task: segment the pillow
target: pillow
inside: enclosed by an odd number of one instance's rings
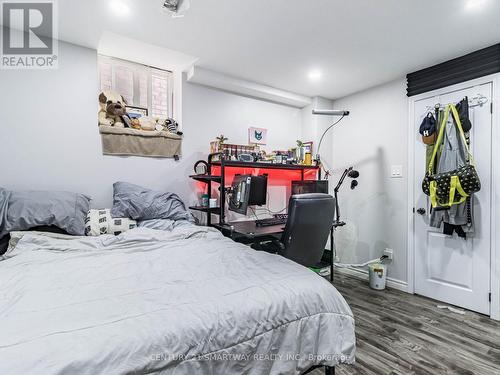
[[[137,227],[137,221],[127,218],[111,218],[110,209],[91,209],[88,214],[86,220],[85,235],[90,236],[97,236],[105,234],[111,234],[118,235],[123,232]]]
[[[116,182],[113,186],[114,190],[113,201],[113,206],[111,213],[111,217],[129,217],[135,220],[163,219],[180,220],[192,220],[192,215],[187,211],[185,206],[181,199],[174,193],[162,192],[155,191],[126,182]]]
[[[73,235],[84,235],[85,225],[85,219],[89,210],[90,202],[90,198],[84,195],[70,192],[40,191],[10,191],[0,188],[0,237],[12,231],[21,231],[43,226],[53,226]]]

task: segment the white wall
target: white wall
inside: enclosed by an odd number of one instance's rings
[[[320,139],[323,133],[337,118],[330,116],[320,116],[311,114],[313,109],[333,109],[334,101],[321,97],[313,97],[312,104],[307,106],[302,109],[302,119],[301,140],[305,142],[309,141],[313,141],[313,158],[317,154]],[[322,159],[327,163],[332,157],[331,150],[332,152],[332,139],[326,134],[323,140],[320,151]]]
[[[394,249],[394,261],[389,267],[388,276],[403,281],[407,281],[407,176],[408,100],[405,94],[406,84],[404,78],[396,81],[335,101],[334,105],[335,109],[351,111],[351,115],[334,128],[331,134],[333,153],[330,163],[335,173],[331,181],[335,184],[345,167],[353,166],[360,172],[359,185],[354,191],[350,190],[350,180],[346,180],[339,196],[341,216],[349,224],[337,231],[336,240],[339,255],[343,263],[361,263],[381,256],[386,247]],[[403,178],[390,178],[390,165],[403,165]]]
[[[287,148],[294,144],[300,132],[301,115],[298,109],[242,97],[188,83],[183,84],[183,155],[180,163],[169,159],[106,156],[102,155],[101,142],[97,126],[97,97],[98,91],[97,56],[96,51],[61,42],[60,47],[59,69],[52,71],[1,71],[0,112],[0,186],[12,189],[47,189],[77,191],[93,196],[93,207],[109,207],[112,203],[112,182],[123,180],[154,188],[176,192],[189,204],[194,203],[196,186],[187,176],[193,173],[193,163],[199,159],[205,159],[209,150],[209,142],[222,133],[235,143],[247,143],[247,128],[252,125],[269,128],[269,150],[276,148]]]

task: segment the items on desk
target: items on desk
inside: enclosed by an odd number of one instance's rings
[[[202,207],[208,207],[209,205],[209,195],[207,194],[203,194],[201,197],[201,201],[200,203]]]
[[[232,160],[247,161],[251,162],[259,160],[260,149],[258,145],[245,145],[231,144],[221,143],[218,141],[214,141],[210,143],[210,148],[211,154],[218,154],[217,158],[212,159],[212,161],[218,161],[221,157],[227,160]],[[242,157],[246,160],[241,160],[239,156],[246,155]],[[251,160],[247,155],[253,156]]]
[[[232,185],[229,191],[230,196],[229,201],[229,210],[246,215],[248,206],[260,205],[265,205],[267,201],[267,175],[258,176],[246,175],[235,175]],[[319,193],[328,194],[328,180],[300,180],[291,182],[292,195],[315,193]],[[287,214],[275,215],[272,219],[256,220],[257,226],[276,225],[281,224],[286,221]]]
[[[209,173],[209,166],[207,162],[203,160],[199,160],[194,164],[194,168],[195,174],[200,175],[205,175]]]
[[[295,162],[296,163],[306,165],[312,165],[312,160],[313,142],[309,141],[310,142],[304,142],[300,140],[297,140],[297,147],[291,150],[294,154],[293,158]]]
[[[218,199],[216,198],[210,198],[209,201],[209,208],[216,208],[217,206]]]
[[[255,223],[257,227],[263,227],[277,225],[285,225],[288,219],[288,214],[276,214],[271,218],[259,219],[255,220]]]
[[[255,153],[253,154],[242,154],[238,155],[238,160],[242,162],[252,162],[256,161],[256,157]]]
[[[291,186],[292,191],[292,195],[304,194],[315,193],[320,193],[329,194],[329,189],[328,180],[300,180],[298,181],[292,181]]]
[[[228,138],[221,134],[221,135],[216,138],[217,140],[217,147],[219,151],[222,150],[224,144],[227,139],[228,141]]]
[[[312,154],[309,152],[308,152],[305,154],[304,165],[312,165]]]
[[[276,150],[268,154],[259,148],[259,142],[253,143],[246,145],[230,144],[226,143],[227,138],[221,135],[210,143],[210,154],[215,156],[212,161],[228,160],[232,161],[251,162],[258,162],[282,164],[293,164],[312,165],[312,142],[307,142],[297,141],[297,147],[291,148],[287,150]]]
[[[288,153],[278,151],[275,156],[275,160],[277,164],[286,164],[288,159]]]
[[[247,212],[248,206],[257,205],[265,205],[267,200],[267,175],[258,176],[246,175],[235,175],[232,185],[229,191],[230,195],[229,200],[229,210],[245,215]]]

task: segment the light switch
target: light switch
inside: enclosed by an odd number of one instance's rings
[[[402,165],[392,165],[391,168],[391,178],[402,178],[403,176],[403,169]]]

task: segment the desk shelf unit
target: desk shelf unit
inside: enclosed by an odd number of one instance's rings
[[[219,183],[219,206],[215,208],[193,206],[188,208],[197,211],[204,212],[207,216],[207,225],[217,227],[223,234],[228,235],[228,226],[225,220],[226,202],[226,193],[225,188],[231,184],[233,178],[235,174],[268,175],[268,187],[270,181],[274,181],[278,180],[278,185],[287,185],[291,186],[291,181],[296,180],[321,180],[321,168],[317,166],[294,165],[251,162],[227,161],[223,160],[221,161],[209,163],[209,175],[195,175],[189,176],[194,180],[205,183],[207,185],[209,200],[212,196],[212,183]],[[333,281],[334,264],[333,259],[334,250],[333,225],[330,231],[330,255],[327,263],[330,267],[330,281]],[[236,239],[232,234],[231,238],[238,241],[253,241],[255,238],[250,238],[246,235],[241,235],[242,239]],[[212,224],[212,215],[218,215],[219,219],[218,223]],[[272,235],[272,227],[267,234]],[[237,223],[243,225],[245,223]]]
[[[212,193],[213,183],[219,184],[219,205],[215,208],[196,206],[188,207],[192,210],[207,213],[207,226],[212,226],[212,215],[219,215],[219,225],[225,224],[226,200],[226,193],[225,189],[232,181],[235,174],[248,174],[257,175],[268,174],[270,180],[275,180],[282,181],[287,184],[291,184],[291,180],[312,180],[321,179],[321,169],[317,166],[313,166],[256,162],[249,162],[229,161],[223,160],[209,163],[209,174],[205,175],[191,175],[190,178],[206,184],[209,199],[212,199]]]

